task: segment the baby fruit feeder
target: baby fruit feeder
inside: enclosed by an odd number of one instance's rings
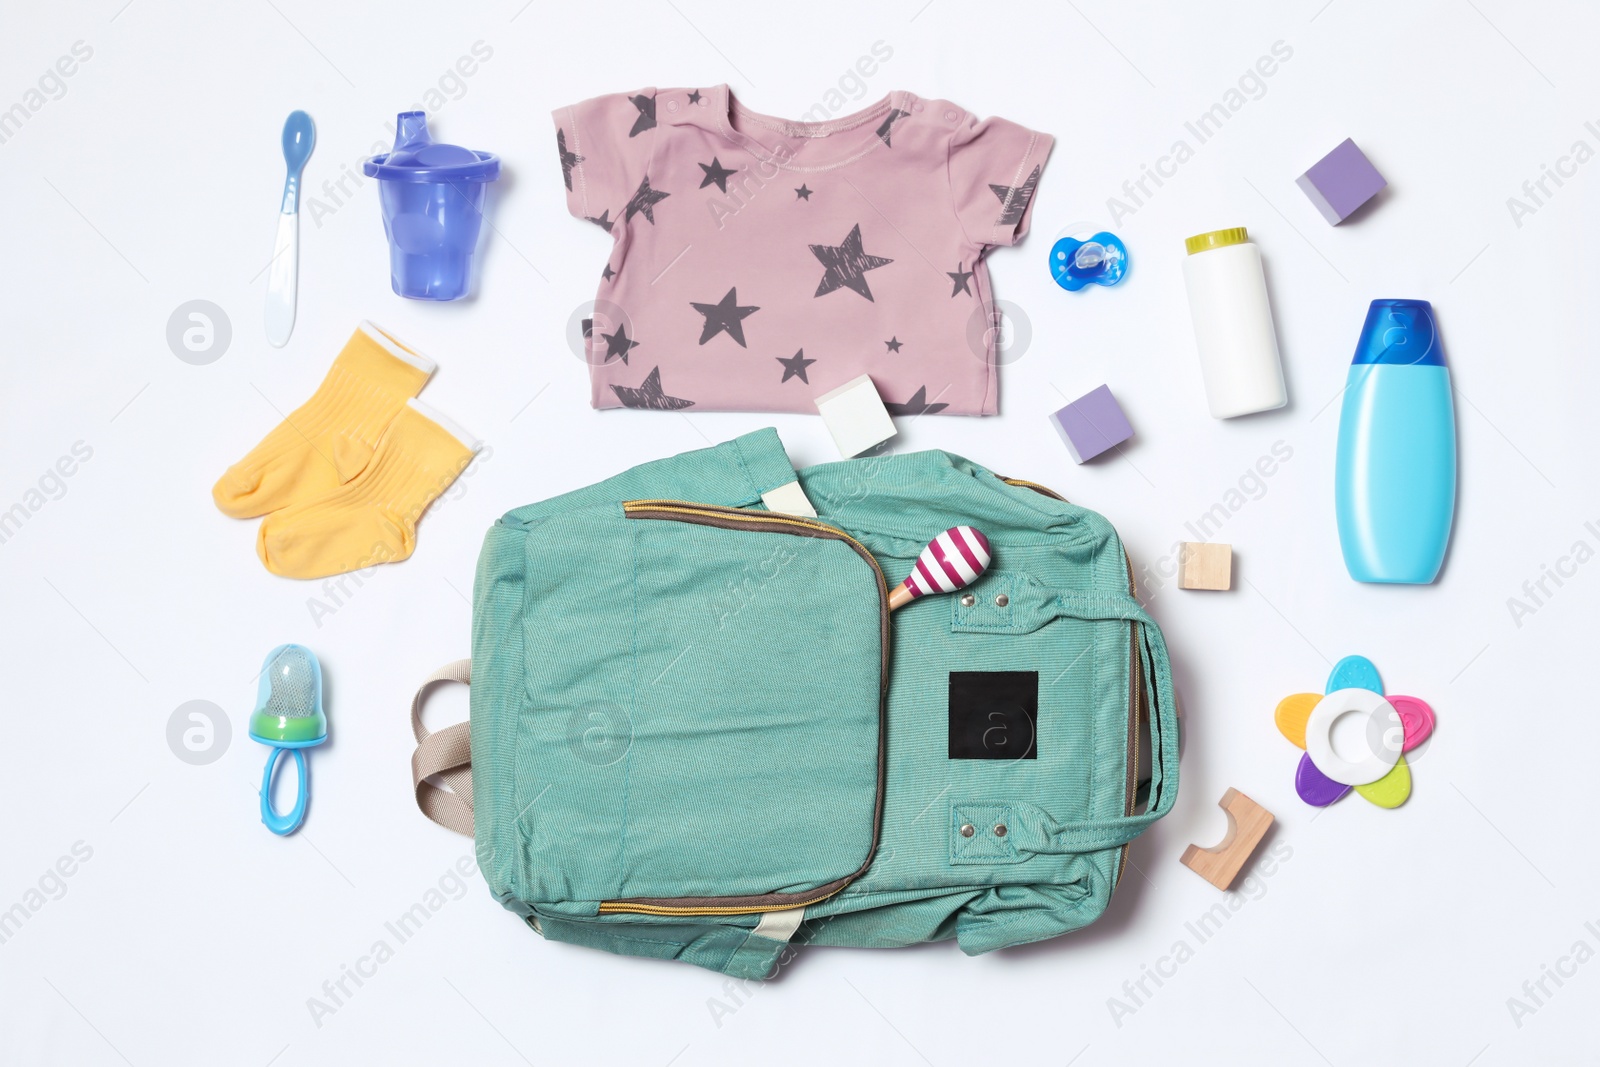
[[[260,797],[261,820],[272,832],[281,836],[293,833],[305,818],[309,796],[309,779],[305,750],[325,743],[328,729],[323,703],[322,675],[319,661],[311,650],[297,644],[284,644],[273,649],[267,656],[259,682],[256,709],[250,720],[249,732],[252,739],[272,748],[262,778]],[[279,813],[272,806],[272,789],[275,768],[285,751],[291,754],[297,769],[296,801],[290,813]]]
[[[384,224],[390,247],[391,279],[394,291],[405,298],[444,301],[461,298],[469,292],[472,260],[479,237],[486,186],[499,177],[500,161],[496,155],[432,141],[423,110],[399,113],[393,151],[368,158],[362,167],[367,176],[377,178]]]

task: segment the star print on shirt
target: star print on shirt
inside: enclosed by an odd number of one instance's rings
[[[997,226],[1015,226],[1020,222],[1037,187],[1041,173],[1041,166],[1036,166],[1021,186],[1013,187],[991,183],[989,187],[1001,202],[1002,210],[996,222]]]
[[[558,128],[557,139],[558,147],[565,185],[568,190],[572,190],[572,172],[575,166],[583,162],[586,157],[577,154],[568,150],[565,138],[564,129]]]
[[[852,230],[839,246],[810,245],[810,250],[825,267],[825,273],[814,295],[820,297],[842,287],[851,289],[867,299],[875,302],[864,273],[892,263],[893,259],[866,254],[863,249],[859,223]]]
[[[612,232],[614,221],[609,218],[609,209],[605,209],[600,217],[595,217],[585,216],[585,220],[595,224],[599,226],[608,233]]]
[[[660,410],[678,410],[692,406],[694,401],[665,394],[661,383],[659,365],[648,374],[639,388],[610,385],[620,402],[626,407],[639,409]]]
[[[601,334],[607,345],[605,359],[601,362],[608,362],[614,358],[620,357],[624,365],[629,362],[629,353],[633,347],[637,347],[641,343],[629,338],[626,334],[626,323],[619,324],[617,331],[613,334]]]
[[[774,357],[784,368],[783,376],[780,383],[787,382],[792,377],[798,377],[804,384],[809,384],[806,368],[811,364],[815,363],[816,359],[806,359],[803,355],[803,348],[793,356],[787,359],[780,357]]]
[[[808,188],[804,184],[795,190],[797,199],[808,200],[813,191]]]
[[[884,342],[889,352],[898,353],[903,346],[896,337]]]
[[[721,300],[715,304],[691,302],[691,306],[706,318],[698,344],[704,345],[719,333],[726,332],[740,347],[747,347],[743,330],[743,319],[761,309],[757,306],[741,306],[737,304],[736,288],[731,288]]]
[[[688,102],[692,104],[699,104],[701,100],[702,95],[698,89],[687,95]]]
[[[704,177],[698,188],[704,188],[714,182],[722,193],[727,193],[727,178],[739,172],[735,169],[729,169],[722,167],[718,158],[714,156],[711,164],[698,163],[700,167],[704,172]]]
[[[649,177],[645,176],[638,189],[626,205],[623,222],[630,221],[635,214],[641,213],[654,226],[653,206],[672,194],[656,191],[651,188]]]
[[[909,112],[898,108],[892,108],[875,132],[887,147],[892,147],[891,140],[891,134],[893,126],[896,122],[910,114]]]
[[[904,416],[910,415],[933,414],[943,410],[949,405],[945,403],[928,403],[926,399],[926,386],[921,386],[906,403],[900,404],[885,401],[884,406],[891,415]]]
[[[951,296],[952,298],[964,292],[973,295],[968,285],[975,272],[963,269],[964,263],[958,263],[957,272],[946,272],[948,277],[952,280],[953,286]]]
[[[654,95],[646,96],[641,94],[630,97],[630,101],[639,113],[629,132],[629,138],[635,137],[640,133],[656,127],[656,99]]]

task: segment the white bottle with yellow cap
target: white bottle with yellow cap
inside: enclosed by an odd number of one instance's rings
[[[1283,407],[1287,399],[1260,253],[1242,226],[1201,234],[1187,239],[1184,277],[1211,416],[1222,419]]]

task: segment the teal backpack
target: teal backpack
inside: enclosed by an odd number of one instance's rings
[[[1130,566],[1119,538],[1102,516],[941,451],[850,460],[794,471],[770,428],[711,448],[639,466],[596,485],[509,512],[488,531],[476,574],[471,655],[426,680],[413,706],[415,794],[424,814],[475,839],[479,868],[497,899],[545,937],[624,954],[677,959],[750,980],[769,976],[798,944],[893,947],[954,937],[968,955],[1053,937],[1099,918],[1122,875],[1128,843],[1172,807],[1179,783],[1176,711],[1163,635],[1133,595]],[[889,615],[886,598],[933,535],[960,523],[982,530],[993,549],[992,567],[963,592],[920,598]],[[430,734],[420,723],[421,700],[434,681],[470,682],[470,721]]]

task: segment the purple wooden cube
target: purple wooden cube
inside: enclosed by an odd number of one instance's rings
[[[1386,186],[1387,182],[1352,140],[1347,138],[1297,179],[1297,183],[1329,223],[1338,225]]]
[[[1133,430],[1109,388],[1103,385],[1050,415],[1051,421],[1075,461],[1080,464],[1131,438]]]

